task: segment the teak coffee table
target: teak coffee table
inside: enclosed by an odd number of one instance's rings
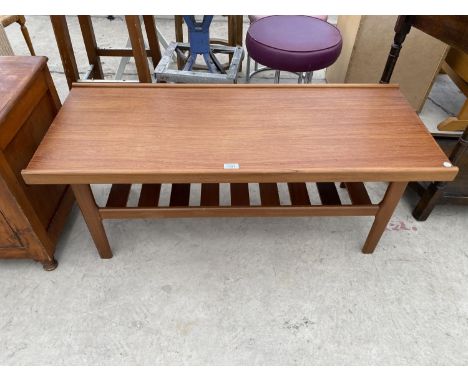
[[[82,213],[101,257],[110,258],[112,254],[102,222],[103,219],[166,217],[272,216],[376,216],[363,248],[363,253],[372,253],[409,181],[450,181],[456,176],[458,169],[453,167],[395,85],[231,85],[77,84],[73,88],[48,132],[22,176],[28,184],[71,184]],[[382,202],[373,205],[363,182],[390,182]],[[90,184],[113,184],[105,206],[97,206]],[[219,203],[219,183],[230,183],[231,203],[228,207]],[[143,184],[137,207],[127,207],[131,184]],[[172,184],[169,206],[159,205],[159,195],[163,182]],[[251,205],[248,182],[259,184],[261,205]],[[201,182],[201,194],[199,206],[189,205],[191,186]],[[322,204],[311,204],[306,182],[315,182]],[[279,202],[278,183],[287,183],[291,204],[285,205]],[[350,204],[341,200],[335,182],[343,182],[349,194]]]

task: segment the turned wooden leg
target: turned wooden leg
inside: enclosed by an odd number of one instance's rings
[[[52,261],[48,261],[42,262],[43,269],[46,271],[52,271],[56,269],[58,265],[58,262],[54,259],[50,260]]]
[[[401,48],[404,41],[411,28],[411,16],[399,16],[394,29],[395,31],[394,41],[391,47],[384,70],[381,78],[380,83],[389,83],[394,70],[394,68],[398,59]]]
[[[24,16],[19,16],[18,22],[20,26],[20,28],[26,43],[30,52],[32,56],[35,56],[35,53],[30,36],[27,28],[25,24],[26,21]]]
[[[76,199],[97,249],[101,258],[106,259],[112,258],[112,254],[104,227],[102,223],[102,219],[99,213],[90,185],[71,185]]]
[[[397,205],[404,192],[408,182],[391,182],[388,187],[384,197],[380,205],[373,224],[363,247],[362,252],[366,254],[371,254],[375,249]]]

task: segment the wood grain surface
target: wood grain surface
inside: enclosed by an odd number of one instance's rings
[[[395,85],[188,85],[146,84],[128,85],[92,84],[74,87],[23,175],[28,183],[88,184],[93,183],[195,183],[295,182],[452,180],[458,171],[456,167],[444,167],[447,158]],[[239,169],[223,169],[226,163],[239,163]]]
[[[44,57],[29,57],[29,60],[19,59],[14,56],[2,56],[0,59],[0,121],[1,124],[11,110],[17,103],[19,99],[27,90],[30,83],[34,81],[38,72],[46,65],[47,59]]]

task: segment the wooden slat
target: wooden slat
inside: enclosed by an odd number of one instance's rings
[[[263,216],[268,217],[305,216],[373,216],[378,212],[379,205],[365,206],[354,206],[350,205],[334,206],[320,206],[287,206],[265,207],[256,206],[242,207],[166,207],[144,208],[126,207],[128,208],[99,208],[100,216],[104,219],[129,219],[152,218],[202,217],[259,217]]]
[[[101,48],[97,48],[96,52],[97,52],[98,56],[103,57],[133,57],[133,50],[130,48],[121,48],[115,49]],[[147,56],[151,56],[151,51],[148,49],[145,50]]]
[[[141,207],[153,207],[158,205],[159,198],[160,194],[161,185],[159,184],[143,184],[142,187],[139,199],[138,206]]]
[[[219,206],[219,184],[215,183],[204,183],[201,187],[201,194],[200,205],[203,206]]]
[[[190,193],[190,184],[188,183],[183,183],[181,184],[172,184],[172,187],[170,201],[170,207],[175,206],[180,207],[189,205]]]
[[[341,202],[336,188],[335,183],[329,182],[324,182],[322,183],[316,183],[320,198],[323,205],[341,205]]]
[[[364,183],[360,182],[346,182],[346,188],[349,194],[350,199],[353,205],[367,205],[372,204],[372,203],[365,187]]]
[[[114,184],[111,188],[106,205],[108,207],[125,207],[127,203],[131,187],[131,184]]]
[[[261,203],[264,206],[279,206],[280,202],[277,184],[275,183],[260,183],[259,186],[260,191]]]
[[[310,199],[308,193],[307,188],[305,183],[288,183],[288,187],[292,206],[293,205],[296,205],[301,206],[310,205]]]
[[[249,194],[248,183],[232,183],[230,184],[231,196],[231,205],[234,206],[249,206],[250,204],[250,199]]]

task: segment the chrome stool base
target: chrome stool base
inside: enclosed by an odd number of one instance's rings
[[[259,67],[258,62],[254,61],[254,71],[250,72],[251,63],[251,59],[249,54],[247,54],[246,73],[245,79],[245,83],[250,83],[251,78],[259,73],[267,71],[275,71],[274,82],[276,84],[278,84],[280,80],[280,70],[273,69],[268,67]],[[308,84],[312,82],[313,72],[288,72],[298,76],[298,84],[305,83],[303,84]]]

